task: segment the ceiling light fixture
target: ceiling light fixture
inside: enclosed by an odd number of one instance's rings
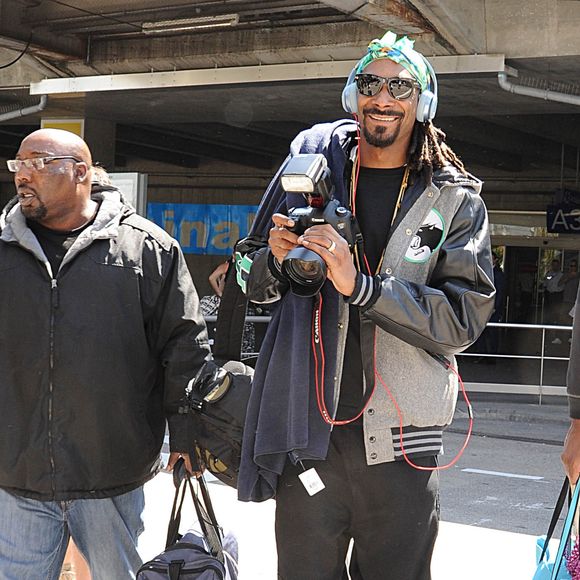
[[[184,32],[194,30],[206,30],[233,26],[239,23],[239,14],[224,14],[224,15],[200,17],[152,22],[142,22],[142,32],[146,34],[157,34],[179,32]]]

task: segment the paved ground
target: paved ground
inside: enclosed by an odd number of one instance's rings
[[[452,523],[442,522],[433,563],[433,580],[489,580],[493,578],[515,580],[532,578],[534,570],[533,564],[535,536],[514,533]],[[240,580],[276,580],[276,551],[273,532],[274,510],[273,500],[260,504],[245,504],[236,501],[234,492],[220,484],[210,484],[210,490],[220,523],[237,535],[240,549]],[[146,532],[142,535],[141,550],[144,558],[151,558],[163,548],[167,522],[173,490],[170,476],[162,474],[147,485]],[[184,513],[184,522],[195,522],[195,517],[189,507]]]
[[[492,578],[516,580],[531,579],[534,571],[535,536],[443,521],[433,563],[433,580],[488,580]],[[276,553],[273,530],[274,502],[270,501],[260,504],[245,504],[237,501],[233,490],[215,481],[210,483],[210,490],[220,524],[238,536],[240,552],[240,580],[276,580]],[[538,405],[530,401],[505,400],[501,401],[480,400],[473,403],[476,414],[475,431],[485,432],[494,437],[502,437],[518,440],[546,440],[555,445],[561,444],[567,423],[567,410],[563,403]],[[141,551],[144,558],[149,559],[162,550],[173,496],[172,476],[162,473],[146,486],[146,530],[141,539]],[[460,432],[468,424],[465,416],[460,409],[452,428]],[[187,505],[182,521],[184,529],[195,520],[192,506]]]
[[[489,436],[499,439],[511,439],[532,442],[540,442],[555,445],[562,445],[569,425],[567,406],[563,397],[545,397],[549,402],[539,405],[534,397],[520,397],[520,401],[512,395],[507,395],[498,401],[499,394],[477,394],[471,395],[473,408],[475,417],[473,430],[474,434]],[[462,401],[458,405],[453,423],[448,431],[460,433],[466,432],[468,425],[468,418],[465,405]]]

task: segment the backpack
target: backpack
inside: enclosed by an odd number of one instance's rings
[[[196,477],[203,499],[203,504],[194,489],[189,475],[185,470],[181,459],[174,469],[174,481],[176,489],[169,525],[165,550],[160,554],[140,567],[136,575],[136,580],[237,580],[237,543],[229,537],[232,549],[228,551],[224,550],[222,531],[217,522],[205,480],[203,475]],[[181,537],[179,533],[182,507],[188,488],[193,499],[201,531],[191,530]]]
[[[236,272],[234,267],[230,266],[227,271],[225,284],[218,314],[213,352],[216,361],[227,361],[221,367],[213,361],[207,362],[188,386],[188,400],[193,418],[195,455],[200,465],[204,466],[210,473],[227,485],[236,488],[241,458],[241,451],[245,418],[252,385],[253,368],[241,362],[242,331],[245,318],[247,301],[236,281]]]

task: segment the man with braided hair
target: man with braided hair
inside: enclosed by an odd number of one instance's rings
[[[454,355],[473,343],[484,329],[495,303],[486,209],[479,193],[482,187],[445,143],[445,135],[431,123],[438,102],[435,72],[410,40],[390,33],[370,43],[368,51],[352,72],[343,91],[343,105],[356,119],[314,126],[293,140],[289,157],[268,187],[249,237],[237,245],[238,281],[251,301],[276,304],[257,364],[247,418],[239,483],[240,500],[259,501],[275,496],[279,578],[283,580],[336,580],[343,577],[349,542],[355,540],[350,566],[351,578],[370,580],[429,580],[430,562],[439,524],[437,458],[442,451],[442,430],[452,421],[457,393]],[[307,205],[303,195],[282,190],[280,177],[290,161],[299,153],[322,154],[330,169],[335,198],[356,216],[364,242],[364,251],[351,252],[345,239],[330,224],[314,225],[301,234],[292,231],[291,208]],[[289,251],[300,246],[313,251],[326,263],[327,279],[315,296],[300,295],[281,266]]]

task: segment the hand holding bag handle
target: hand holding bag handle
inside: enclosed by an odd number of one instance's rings
[[[187,473],[182,458],[174,466],[173,479],[176,490],[167,533],[166,550],[180,539],[178,532],[181,520],[181,512],[187,488],[189,488],[194,504],[199,523],[213,555],[224,564],[224,558],[222,544],[222,533],[215,514],[207,486],[203,475],[196,476],[202,494],[203,504],[195,492],[191,480],[191,476]]]

